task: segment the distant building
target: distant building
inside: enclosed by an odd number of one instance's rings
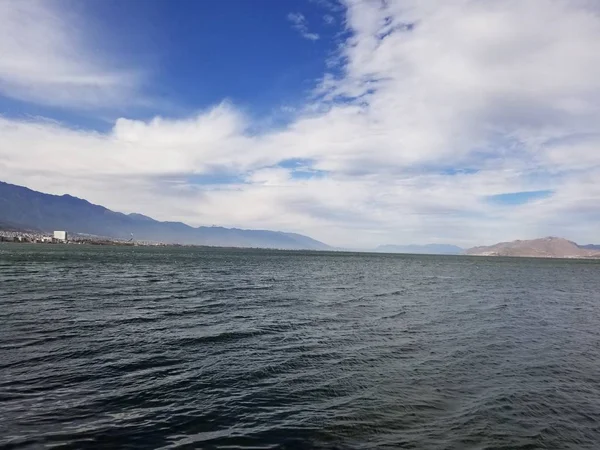
[[[67,241],[67,232],[65,231],[54,231],[53,237],[55,241]]]

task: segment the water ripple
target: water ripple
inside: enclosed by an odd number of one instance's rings
[[[92,448],[353,449],[378,448],[475,449],[594,449],[600,440],[600,263],[591,261],[574,261],[286,252],[253,250],[166,248],[114,248],[9,244],[0,248],[0,448]]]

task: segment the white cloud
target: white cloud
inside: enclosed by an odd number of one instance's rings
[[[146,122],[121,118],[107,134],[69,128],[53,122],[0,119],[0,179],[55,193],[68,192],[125,212],[136,211],[170,220],[304,232],[335,245],[370,246],[383,243],[446,242],[467,245],[552,234],[587,242],[600,242],[597,224],[600,204],[600,156],[597,126],[600,121],[600,10],[596,3],[580,0],[499,0],[495,2],[412,0],[384,2],[348,0],[346,22],[350,36],[340,50],[341,68],[325,77],[315,93],[318,97],[286,128],[253,135],[251,121],[230,104],[219,105],[186,120],[154,119]],[[515,207],[488,202],[486,197],[507,192],[553,190],[553,196]],[[199,184],[194,177],[214,176],[210,184]],[[298,167],[280,162],[298,160]],[[301,14],[294,20],[306,24]]]
[[[288,13],[287,19],[291,22],[294,29],[298,31],[303,38],[313,41],[320,39],[319,34],[310,32],[308,28],[307,21],[304,15],[300,13]]]
[[[107,107],[132,101],[140,80],[140,75],[132,71],[118,70],[98,55],[98,43],[85,41],[85,18],[65,9],[66,3],[52,0],[3,0],[0,5],[0,94],[17,99],[56,106],[87,108]]]

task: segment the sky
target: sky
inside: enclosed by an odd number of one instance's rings
[[[335,246],[365,249],[384,244],[448,243],[465,247],[553,235],[583,243],[600,243],[600,3],[595,0],[222,0],[216,1],[0,0],[0,180],[49,193],[74,195],[117,211],[142,213],[160,220],[182,221],[191,224],[300,232]]]

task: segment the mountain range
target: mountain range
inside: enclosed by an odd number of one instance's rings
[[[23,228],[42,231],[65,230],[72,233],[85,234],[128,240],[133,233],[136,241],[141,241],[216,246],[324,250],[331,249],[328,245],[301,234],[264,230],[252,230],[218,227],[192,227],[180,222],[162,222],[140,214],[123,214],[69,195],[52,195],[39,192],[21,186],[0,182],[0,223],[11,229]]]
[[[159,242],[169,244],[183,244],[234,247],[252,247],[286,249],[341,250],[301,234],[264,230],[252,230],[211,226],[193,227],[180,222],[162,222],[138,213],[123,214],[69,195],[51,195],[0,181],[0,230],[50,232],[54,230],[65,230],[72,233],[127,240],[133,235],[136,241]],[[504,242],[488,246],[474,247],[466,250],[455,245],[443,244],[408,245],[381,245],[372,251],[383,253],[443,254],[461,254],[481,256],[512,256],[562,258],[600,258],[600,245],[591,244],[583,245],[558,237],[547,237],[539,239]]]
[[[420,254],[441,254],[456,255],[464,253],[464,249],[455,245],[445,244],[426,244],[424,245],[381,245],[376,248],[374,252],[389,253],[397,253]]]

